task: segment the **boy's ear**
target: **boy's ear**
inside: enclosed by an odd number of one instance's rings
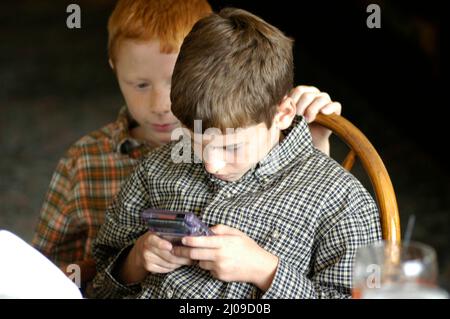
[[[113,71],[114,69],[114,64],[112,60],[111,59],[110,57],[108,61],[110,66]]]
[[[284,130],[291,126],[293,120],[294,120],[296,113],[296,107],[294,102],[292,98],[287,96],[285,96],[278,106],[277,108],[277,112],[274,119],[274,125],[276,125],[278,129],[283,130]]]

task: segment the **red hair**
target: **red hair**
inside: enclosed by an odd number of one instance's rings
[[[110,59],[114,60],[114,55],[118,46],[122,40],[128,39],[140,41],[160,40],[160,49],[162,53],[174,53],[178,51],[184,38],[190,31],[195,23],[200,19],[210,14],[212,10],[210,6],[206,0],[119,0],[108,21],[108,52]]]

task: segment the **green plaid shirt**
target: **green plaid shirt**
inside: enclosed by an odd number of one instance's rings
[[[299,117],[280,144],[274,147],[269,154],[237,182],[226,182],[218,179],[206,172],[202,163],[174,163],[171,159],[172,143],[155,151],[139,165],[122,189],[107,213],[105,222],[100,231],[92,249],[99,269],[93,284],[97,297],[104,298],[287,298],[341,298],[350,296],[352,265],[357,247],[381,240],[381,232],[378,212],[375,202],[355,177],[346,171],[336,162],[313,147],[308,125]],[[241,282],[223,282],[212,277],[209,272],[195,266],[184,266],[166,274],[149,274],[141,283],[133,285],[122,285],[113,275],[118,260],[125,256],[137,238],[148,230],[140,218],[141,212],[148,208],[154,208],[194,212],[208,225],[224,224],[244,232],[266,250],[280,258],[275,276],[269,290],[262,292],[252,284]]]

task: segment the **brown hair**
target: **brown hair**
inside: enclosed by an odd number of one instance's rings
[[[121,41],[125,39],[130,39],[139,41],[160,40],[160,49],[162,53],[177,53],[184,38],[189,32],[194,24],[201,18],[211,13],[212,9],[206,0],[119,0],[116,5],[108,21],[108,53],[110,58],[114,60],[116,50]]]
[[[226,8],[197,22],[182,44],[172,77],[171,97],[173,114],[188,128],[193,130],[195,120],[202,120],[202,130],[213,127],[225,132],[226,128],[246,127],[264,122],[269,129],[276,112],[276,107],[293,86],[293,40],[287,37],[279,30],[258,17],[240,9]]]

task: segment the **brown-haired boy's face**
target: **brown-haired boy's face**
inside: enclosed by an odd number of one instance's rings
[[[206,130],[204,134],[200,134],[191,132],[193,139],[193,148],[194,152],[198,158],[202,159],[206,170],[217,178],[226,181],[237,181],[260,160],[265,157],[278,141],[279,137],[279,131],[274,127],[268,130],[264,122],[244,128],[230,129],[229,134],[223,134],[218,130],[210,129]]]
[[[150,41],[140,42],[129,40],[124,40],[120,44],[115,53],[115,58],[114,62],[110,62],[116,73],[119,85],[129,110],[134,119],[139,123],[139,127],[131,135],[145,139],[153,144],[161,145],[170,142],[171,134],[172,130],[179,126],[179,122],[171,112],[170,93],[172,74],[178,54],[176,53],[169,54],[161,53],[159,41]]]
[[[202,160],[207,171],[219,179],[232,182],[238,180],[267,155],[278,143],[282,135],[281,131],[288,128],[291,125],[296,113],[296,109],[291,98],[285,97],[282,102],[278,105],[276,114],[269,129],[264,122],[243,128],[229,129],[223,134],[221,130],[213,128],[206,129],[204,133],[198,132],[189,132],[193,140],[192,146],[197,158]]]

